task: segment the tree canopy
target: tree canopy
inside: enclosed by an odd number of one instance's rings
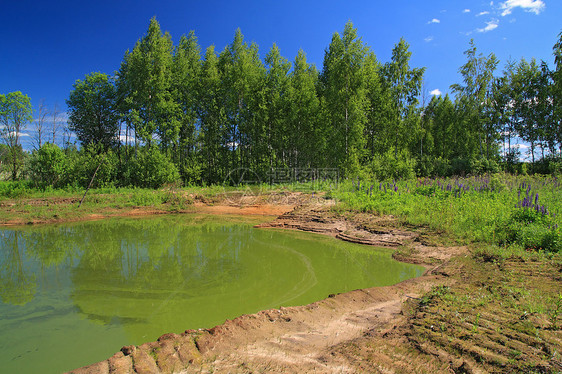
[[[497,73],[499,62],[494,54],[480,54],[473,39],[465,52],[466,61],[459,69],[461,82],[451,85],[452,95],[426,97],[422,89],[425,67],[411,67],[412,52],[403,37],[393,47],[390,62],[380,62],[371,47],[364,42],[351,22],[347,22],[341,32],[335,32],[326,48],[321,71],[307,62],[306,53],[300,49],[291,64],[274,43],[261,59],[259,45],[247,42],[240,29],[236,30],[232,41],[220,52],[213,45],[202,51],[194,31],[184,34],[174,46],[171,34],[162,31],[157,19],[151,18],[146,32],[124,56],[116,74],[92,73],[76,81],[68,100],[70,129],[75,132],[88,160],[96,159],[95,155],[110,152],[119,164],[110,170],[117,176],[116,184],[155,183],[138,181],[148,178],[146,162],[171,168],[164,180],[169,181],[179,174],[184,183],[226,183],[234,170],[250,170],[263,182],[279,174],[295,178],[295,173],[334,168],[344,177],[369,173],[381,178],[418,175],[425,176],[473,173],[498,170],[500,164],[512,171],[521,156],[515,143],[523,141],[529,144],[533,166],[536,152],[540,152],[540,160],[560,157],[562,142],[562,32],[553,48],[554,70],[544,61],[507,61],[503,72]],[[2,134],[10,149],[18,148],[19,140],[15,137],[29,119],[29,99],[20,94],[2,98]],[[12,165],[17,177],[18,164]]]

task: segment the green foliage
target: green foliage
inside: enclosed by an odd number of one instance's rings
[[[57,188],[62,186],[65,184],[69,167],[69,163],[66,154],[57,145],[49,143],[44,143],[40,149],[34,152],[31,157],[29,169],[30,178],[35,184],[35,185],[43,188],[49,186]]]
[[[456,157],[458,158],[454,158],[450,161],[451,167],[451,173],[449,176],[455,175],[459,175],[464,176],[472,173],[471,164],[472,164],[470,159],[468,158],[462,158]]]
[[[559,252],[562,248],[562,233],[555,222],[555,220],[552,216],[543,214],[532,208],[521,208],[515,210],[507,221],[502,225],[500,225],[497,232],[498,238],[505,237],[505,243],[517,243],[525,248],[536,250],[542,250],[555,252]]]
[[[419,118],[419,111],[417,107],[418,101],[418,96],[421,92],[421,85],[425,68],[410,68],[409,62],[412,54],[409,50],[409,45],[402,37],[399,42],[394,47],[392,51],[391,61],[382,67],[382,80],[384,89],[388,91],[390,100],[389,105],[389,117],[390,123],[385,127],[385,131],[381,134],[386,143],[386,147],[393,146],[396,153],[402,149],[409,148],[411,144],[416,140],[414,136],[418,132]]]
[[[556,71],[550,71],[546,63],[529,62],[509,63],[500,77],[493,76],[498,64],[495,54],[479,54],[472,40],[465,52],[468,61],[459,68],[463,83],[451,86],[457,96],[434,96],[424,109],[417,100],[427,101],[421,87],[425,68],[410,67],[412,54],[403,38],[393,48],[390,61],[381,63],[349,21],[341,33],[334,33],[325,53],[321,72],[308,63],[304,51],[299,51],[292,65],[274,43],[262,62],[258,45],[246,42],[241,30],[236,30],[233,40],[217,55],[213,46],[207,49],[203,59],[194,31],[180,38],[175,47],[170,35],[162,30],[157,20],[152,17],[146,32],[124,57],[114,82],[105,74],[93,73],[77,81],[69,97],[70,123],[83,145],[98,143],[118,157],[119,165],[110,170],[102,165],[100,184],[156,186],[174,178],[174,170],[178,170],[184,184],[222,184],[233,170],[250,170],[264,180],[274,170],[322,168],[338,169],[340,175],[365,175],[379,179],[479,175],[498,172],[500,159],[504,170],[519,173],[561,173],[562,163],[553,156],[560,152],[560,95],[562,84],[560,69],[561,41],[555,45]],[[131,156],[130,146],[119,143],[122,124],[128,139],[134,139],[134,147],[157,147],[176,167],[166,176],[147,176],[137,161],[146,155]],[[519,163],[519,154],[510,143],[515,136],[525,139],[533,150],[539,149],[548,155],[534,165]],[[69,157],[69,167],[83,175],[91,174],[92,170],[82,170],[78,159]],[[83,186],[87,177],[66,175],[66,183]],[[21,167],[21,157],[17,156],[10,170],[16,178]],[[97,163],[80,150],[85,163]],[[103,180],[108,173],[116,176],[111,182]]]
[[[322,110],[323,118],[326,128],[322,135],[326,138],[325,156],[332,167],[337,167],[351,175],[358,171],[365,147],[364,130],[367,119],[366,112],[369,103],[366,90],[368,82],[365,66],[368,49],[362,41],[352,23],[347,22],[342,35],[337,32],[333,34],[331,42],[325,54],[322,74],[320,78],[322,99]]]
[[[496,173],[500,171],[498,163],[492,159],[481,158],[477,158],[470,161],[470,170],[472,174],[479,175],[491,173]]]
[[[460,96],[457,97],[463,101],[463,109],[462,113],[471,134],[467,139],[471,142],[473,147],[478,147],[480,156],[490,160],[492,147],[498,132],[493,121],[489,121],[485,117],[486,113],[490,111],[493,74],[499,62],[492,52],[487,56],[478,53],[473,39],[471,39],[469,47],[464,53],[467,57],[467,61],[459,70],[463,78],[464,85],[458,84],[451,85],[452,90]],[[486,154],[484,155],[483,145],[486,145]]]
[[[425,156],[417,162],[416,167],[416,175],[420,177],[429,177],[442,176],[447,177],[452,175],[452,169],[451,164],[449,160],[441,157],[434,158],[430,156]]]
[[[4,144],[0,144],[0,180],[9,178],[13,180],[23,179],[21,178],[25,175],[25,164],[28,157],[28,153],[24,151],[21,144],[14,148],[10,148]],[[15,169],[16,175],[15,179],[13,173]]]
[[[0,198],[11,198],[9,199],[21,198],[29,196],[33,191],[32,187],[28,181],[13,181],[15,182],[0,181]]]
[[[69,127],[77,136],[82,146],[89,146],[93,144],[102,144],[104,151],[115,147],[118,141],[118,136],[119,124],[115,101],[116,99],[116,89],[112,81],[106,74],[98,73],[91,73],[85,77],[83,81],[77,79],[70,94],[69,98],[66,102],[69,109]]]
[[[411,158],[406,150],[402,150],[397,154],[392,146],[388,151],[380,155],[375,155],[368,165],[368,174],[379,180],[400,179],[410,179],[415,177],[415,173],[416,163],[415,159]]]
[[[557,229],[552,229],[538,223],[527,224],[517,223],[511,223],[508,227],[508,241],[518,243],[527,249],[536,250],[540,250],[558,252],[562,249],[562,233]]]
[[[95,172],[95,177],[92,186],[93,188],[112,186],[118,179],[118,161],[117,156],[111,149],[106,152],[101,152],[103,146],[94,144],[85,148],[78,152],[71,152],[68,157],[70,165],[66,180],[67,184],[87,188]]]
[[[172,92],[173,45],[169,34],[161,31],[160,26],[156,19],[152,17],[146,34],[138,41],[131,52],[127,51],[118,74],[117,89],[119,95],[125,98],[119,108],[122,117],[132,129],[138,138],[149,145],[153,143],[153,136],[158,134],[162,147],[167,148],[178,140],[181,120],[177,119],[182,110],[174,98]]]
[[[438,301],[448,296],[451,292],[450,287],[442,285],[440,286],[433,286],[430,292],[429,292],[422,297],[420,301],[420,306],[426,306],[431,304],[435,304]]]
[[[167,183],[174,183],[179,181],[179,173],[176,167],[158,148],[154,147],[144,147],[139,149],[136,156],[129,160],[128,165],[128,177],[125,183],[131,185],[147,188],[157,188]]]
[[[159,205],[163,203],[165,199],[164,195],[158,191],[155,191],[143,189],[135,189],[130,195],[127,205],[134,206],[154,206]]]
[[[32,119],[32,110],[30,98],[19,91],[6,94],[0,94],[0,138],[8,148],[8,158],[12,180],[16,180],[19,176],[19,172],[23,164],[23,153],[20,138],[27,125]]]

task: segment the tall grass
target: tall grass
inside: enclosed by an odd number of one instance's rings
[[[562,209],[562,194],[561,183],[557,178],[547,177],[518,177],[504,174],[483,177],[424,179],[384,182],[357,179],[344,181],[333,194],[345,207],[356,210],[398,216],[403,222],[418,225],[425,225],[436,230],[444,231],[469,241],[495,243],[503,245],[520,245],[525,248],[551,251],[556,252],[562,250],[562,234],[560,229]]]

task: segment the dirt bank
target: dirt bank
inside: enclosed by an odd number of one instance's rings
[[[211,329],[186,331],[181,334],[165,334],[158,341],[125,348],[107,360],[73,371],[73,373],[120,373],[263,372],[357,372],[363,363],[368,363],[367,369],[373,372],[375,363],[381,371],[426,372],[444,372],[451,366],[437,357],[423,353],[405,344],[406,338],[401,330],[407,327],[410,318],[403,312],[408,300],[417,300],[434,286],[453,283],[445,270],[452,256],[462,256],[467,250],[462,247],[437,247],[424,244],[423,233],[402,230],[391,217],[376,217],[364,214],[355,214],[351,217],[345,217],[330,210],[332,201],[320,199],[303,204],[262,227],[303,230],[331,235],[344,240],[372,245],[397,247],[404,246],[402,251],[395,253],[401,260],[424,265],[427,270],[424,276],[392,286],[359,290],[337,295],[309,305],[269,310],[242,316]],[[212,212],[230,208],[208,207]],[[367,336],[369,341],[361,342]]]
[[[220,214],[277,216],[290,211],[297,205],[301,204],[310,199],[310,195],[292,192],[249,196],[234,192],[210,197],[196,194],[180,193],[168,202],[152,205],[140,206],[129,203],[113,203],[115,195],[96,195],[89,197],[89,201],[94,201],[91,205],[79,207],[80,198],[76,197],[70,198],[52,197],[40,198],[23,198],[15,200],[4,200],[0,202],[0,226],[7,226],[31,224],[60,223],[102,219],[113,217],[133,217],[175,213],[179,214],[192,213]]]

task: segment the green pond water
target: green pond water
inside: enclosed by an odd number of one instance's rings
[[[320,235],[290,231],[252,228],[263,218],[185,215],[137,219],[116,219],[60,225],[35,226],[0,229],[0,373],[58,373],[106,359],[123,346],[151,341],[168,332],[180,333],[187,329],[209,328],[240,315],[282,306],[303,305],[325,298],[330,294],[361,288],[393,284],[422,274],[423,268],[392,261],[390,251],[348,243]]]

